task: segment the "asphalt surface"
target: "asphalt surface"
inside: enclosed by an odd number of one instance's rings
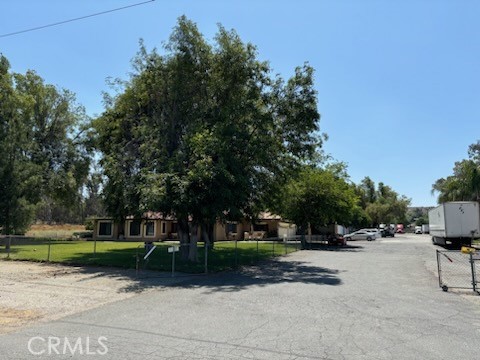
[[[238,272],[189,279],[126,299],[45,324],[38,325],[0,337],[0,359],[69,358],[130,359],[434,359],[480,359],[480,305],[475,298],[444,291],[439,288],[435,270],[435,249],[427,235],[401,235],[391,239],[351,242],[349,248],[301,251],[272,262]],[[49,349],[48,342],[58,346]]]

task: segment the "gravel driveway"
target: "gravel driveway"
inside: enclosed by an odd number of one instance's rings
[[[134,270],[124,270],[108,268],[78,267],[39,263],[12,261],[0,261],[0,334],[12,331],[35,322],[46,322],[113,302],[129,298],[143,292],[147,292],[160,284],[169,284],[173,281],[168,279],[169,275],[155,272],[142,272],[137,276]]]
[[[229,273],[186,279],[170,286],[150,285],[145,292],[111,303],[44,324],[39,324],[0,336],[0,351],[3,359],[27,359],[36,357],[29,352],[27,344],[34,337],[57,337],[61,343],[81,338],[84,345],[88,337],[96,359],[152,359],[167,358],[190,359],[455,359],[478,359],[480,346],[480,305],[477,297],[444,292],[439,289],[435,271],[435,250],[427,236],[401,235],[391,239],[383,239],[371,242],[352,242],[349,248],[298,252],[272,262],[236,273]],[[46,343],[39,341],[34,350],[42,353],[42,357],[49,358]],[[73,358],[83,358],[78,349]]]

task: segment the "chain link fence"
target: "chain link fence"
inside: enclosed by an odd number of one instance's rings
[[[146,270],[153,270],[169,272],[174,276],[177,272],[192,273],[206,273],[233,269],[246,265],[251,265],[276,256],[281,256],[301,249],[301,240],[297,237],[283,238],[256,239],[241,241],[219,241],[212,244],[198,243],[196,248],[195,261],[189,261],[184,254],[189,252],[190,244],[181,244],[177,241],[165,242],[144,242],[116,241],[82,240],[55,238],[37,238],[17,236],[0,237],[0,259],[25,260],[43,262],[53,262],[78,265],[110,266],[136,269],[137,273]]]
[[[467,289],[478,293],[480,289],[479,281],[480,277],[479,269],[480,267],[480,255],[475,253],[476,252],[465,253],[461,251],[445,250],[437,250],[437,263],[438,269],[439,285],[444,291],[448,291],[448,289]]]

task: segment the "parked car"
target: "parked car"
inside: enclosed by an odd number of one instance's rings
[[[396,233],[401,233],[401,234],[405,233],[404,226],[403,224],[397,224],[396,227]]]
[[[415,226],[415,234],[420,234],[424,233],[422,231],[422,226]]]
[[[359,230],[352,233],[344,235],[344,237],[346,241],[357,240],[365,240],[370,241],[375,240],[376,237],[374,233],[363,230]]]
[[[394,237],[395,235],[395,231],[394,233],[393,229],[387,228],[381,230],[381,237]]]
[[[379,229],[373,228],[365,228],[363,229],[358,230],[361,231],[366,231],[375,235],[375,238],[379,238],[381,235],[381,233]]]
[[[345,246],[346,244],[346,240],[344,236],[339,234],[335,234],[337,235],[330,235],[328,238],[328,244],[331,245]]]

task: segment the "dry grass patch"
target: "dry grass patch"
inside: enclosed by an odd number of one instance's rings
[[[44,224],[35,224],[27,231],[25,235],[30,237],[45,238],[61,238],[59,239],[71,238],[75,232],[80,232],[85,231],[85,225],[65,224],[52,225]]]

